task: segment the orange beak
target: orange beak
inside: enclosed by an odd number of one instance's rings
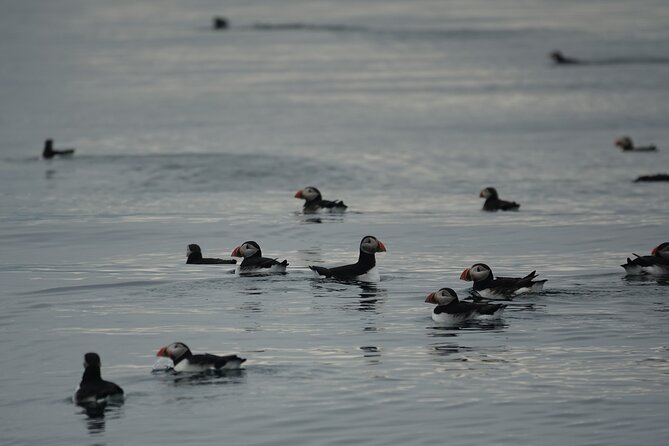
[[[303,195],[302,190],[298,190],[295,194],[294,197],[297,198],[304,198]]]
[[[437,303],[435,297],[435,292],[431,292],[433,293],[428,294],[426,299],[425,302],[428,303],[436,304]]]
[[[232,251],[231,256],[232,257],[243,257],[241,254],[240,246],[238,246]]]
[[[460,276],[460,280],[467,281],[471,281],[470,268],[466,268],[461,274]]]
[[[482,190],[479,195],[480,198],[483,198],[484,197],[483,192]]]
[[[157,353],[156,356],[163,357],[169,357],[166,351],[166,347],[161,347]]]
[[[377,252],[386,252],[386,248],[384,244],[379,240],[377,240],[378,244],[376,251]]]
[[[658,247],[655,247],[652,251],[652,253],[651,251],[652,256],[657,256],[657,253]]]

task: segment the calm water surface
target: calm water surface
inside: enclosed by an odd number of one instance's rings
[[[1,444],[256,444],[456,444],[573,444],[594,445],[665,444],[669,406],[668,282],[664,279],[629,279],[619,265],[633,252],[644,254],[668,238],[667,184],[632,183],[637,176],[669,171],[669,62],[669,8],[664,2],[416,1],[113,2],[69,0],[61,2],[5,2],[0,20],[0,124],[0,216],[1,343],[5,366],[0,378]],[[503,276],[538,272],[548,280],[544,293],[514,300],[500,321],[441,328],[432,322],[425,295],[447,285],[467,296],[468,284],[457,279],[463,269],[482,260]],[[198,352],[238,353],[248,359],[240,373],[194,378],[161,372],[156,349],[179,339]],[[290,260],[288,275],[236,278],[230,266],[185,265],[186,244],[199,243],[207,256],[226,257],[239,242],[257,240],[266,255]],[[88,350],[102,355],[103,376],[126,389],[126,403],[93,418],[70,402]],[[376,256],[382,279],[378,284],[339,283],[315,278],[306,266],[353,262],[362,235],[377,235],[389,251]],[[303,216],[293,192],[307,185],[317,185],[327,199],[342,199],[350,206],[346,215]],[[490,185],[522,205],[518,213],[482,213],[478,190]],[[621,154],[611,142],[623,133],[661,148],[658,153]],[[38,158],[44,138],[78,149],[73,159],[45,161]],[[545,55],[556,47],[575,57],[602,62],[580,67],[553,67]],[[222,34],[206,29],[214,14],[228,15],[233,26]]]

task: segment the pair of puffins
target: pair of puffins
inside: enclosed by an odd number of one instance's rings
[[[495,278],[491,269],[487,264],[477,263],[463,271],[460,276],[460,280],[473,281],[473,289],[478,301],[470,302],[460,301],[456,292],[450,288],[443,288],[428,295],[425,302],[436,305],[432,312],[432,318],[435,322],[452,324],[474,319],[498,319],[507,305],[488,301],[488,299],[509,300],[513,297],[522,294],[541,291],[547,280],[536,280],[536,270],[521,278],[501,277]]]
[[[220,356],[207,353],[201,354],[193,354],[187,345],[181,342],[175,342],[159,349],[157,356],[170,358],[173,363],[173,371],[178,372],[185,372],[198,373],[210,371],[221,371],[238,370],[246,360],[234,354]],[[74,402],[82,406],[99,405],[116,402],[122,402],[124,398],[124,390],[116,384],[102,379],[101,372],[101,359],[97,353],[91,352],[84,355],[84,371],[81,382],[76,390],[73,398]]]
[[[386,247],[380,240],[370,235],[362,238],[359,248],[359,257],[356,263],[330,268],[318,266],[309,266],[309,268],[320,276],[337,279],[346,280],[379,281],[379,275],[376,267],[375,252],[386,252]],[[255,241],[247,241],[234,249],[231,256],[244,258],[238,265],[236,272],[242,274],[285,272],[288,265],[287,260],[279,261],[275,258],[264,258],[260,247]]]

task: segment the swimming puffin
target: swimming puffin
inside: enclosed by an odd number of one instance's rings
[[[231,254],[232,257],[243,257],[242,262],[237,265],[236,274],[255,273],[285,273],[288,265],[287,259],[280,262],[275,258],[268,258],[262,257],[262,252],[258,244],[254,241],[246,241],[234,249]]]
[[[459,300],[456,292],[450,288],[443,288],[428,295],[425,302],[437,305],[432,312],[432,318],[435,322],[452,324],[474,319],[495,319],[500,317],[506,305],[502,304],[464,302]]]
[[[235,259],[204,258],[203,258],[200,246],[196,244],[189,244],[187,248],[187,264],[235,264],[237,263]]]
[[[72,155],[76,149],[67,149],[57,150],[53,149],[53,140],[49,139],[44,142],[45,143],[42,155],[44,159],[50,159],[57,155],[64,156]]]
[[[627,263],[622,265],[628,275],[669,275],[669,242],[664,242],[653,249],[650,256],[638,256],[637,254],[633,254],[636,258],[633,259],[627,258]]]
[[[101,366],[100,356],[96,353],[91,352],[84,355],[84,361],[83,365],[85,369],[80,383],[74,394],[74,403],[81,404],[102,403],[107,401],[116,400],[122,400],[124,393],[123,389],[114,383],[102,379],[100,370]]]
[[[536,270],[524,277],[520,278],[500,277],[494,278],[491,268],[485,264],[481,263],[477,263],[463,271],[460,276],[461,280],[474,282],[473,288],[481,297],[494,298],[498,297],[507,298],[522,294],[541,291],[547,279],[535,281],[532,280],[536,277]]]
[[[561,51],[557,50],[550,53],[549,56],[554,62],[555,64],[560,65],[568,65],[581,64],[582,62],[578,60],[573,58],[569,58],[564,56]]]
[[[170,358],[173,362],[175,372],[201,372],[209,370],[232,370],[239,369],[241,365],[246,359],[233,354],[231,355],[219,356],[207,353],[201,354],[193,354],[187,345],[181,342],[175,342],[159,349],[156,356]]]
[[[300,190],[295,193],[295,198],[304,199],[305,203],[303,207],[303,212],[308,213],[317,212],[324,209],[333,212],[342,212],[346,210],[347,206],[342,201],[338,200],[333,201],[323,200],[320,191],[315,187],[309,186]]]
[[[659,173],[660,174],[650,175],[646,175],[640,176],[636,179],[634,180],[635,184],[637,182],[652,182],[669,181],[669,174]]]
[[[614,141],[614,145],[620,147],[624,151],[646,151],[644,152],[653,151],[657,151],[657,147],[655,145],[651,145],[642,147],[636,147],[633,142],[631,138],[627,136],[624,136],[619,138]]]
[[[483,206],[483,210],[488,211],[494,211],[501,210],[505,211],[510,210],[518,210],[520,204],[513,202],[506,201],[499,199],[497,191],[494,187],[486,187],[480,191],[479,197],[487,199],[486,200]]]
[[[376,267],[375,252],[387,252],[384,244],[374,236],[366,236],[361,239],[360,245],[359,258],[357,262],[353,264],[330,268],[315,266],[308,266],[311,270],[315,271],[318,275],[336,279],[369,281],[371,282],[380,280],[380,276]]]

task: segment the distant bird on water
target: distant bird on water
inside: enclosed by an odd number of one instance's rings
[[[645,146],[639,147],[635,146],[631,138],[627,136],[622,136],[614,141],[614,145],[620,147],[624,151],[646,151],[644,152],[653,151],[657,151],[657,147],[654,145]]]
[[[187,250],[187,264],[235,264],[237,263],[235,259],[206,258],[203,258],[202,252],[200,246],[196,244],[189,244]]]
[[[70,148],[66,149],[56,150],[53,147],[53,139],[46,139],[42,155],[46,159],[50,159],[56,156],[69,156],[74,154],[75,148]]]
[[[496,211],[501,210],[505,211],[512,210],[518,210],[520,204],[512,201],[512,202],[499,199],[497,191],[494,187],[486,187],[480,191],[480,197],[486,199],[486,200],[483,206],[483,211]]]
[[[304,199],[305,203],[303,207],[303,212],[308,213],[313,213],[322,210],[326,210],[332,212],[342,212],[346,210],[347,206],[342,201],[338,200],[331,201],[323,199],[321,193],[316,187],[308,186],[296,192],[294,196],[295,198]]]
[[[582,64],[583,62],[577,59],[565,57],[560,50],[556,50],[550,53],[549,52],[549,57],[553,60],[556,65],[569,65]]]

